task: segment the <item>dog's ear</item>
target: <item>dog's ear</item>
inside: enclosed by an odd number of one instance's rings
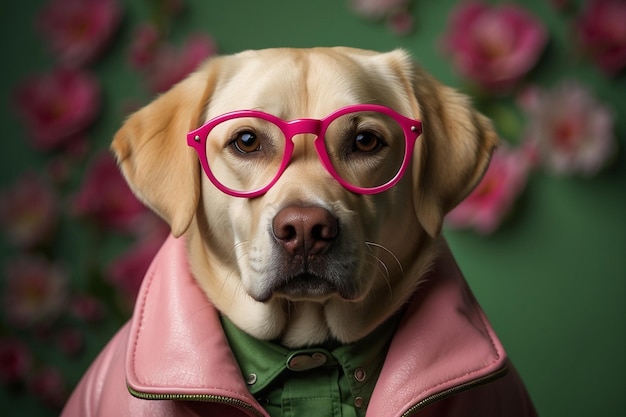
[[[490,120],[475,110],[468,97],[442,84],[413,62],[401,51],[395,51],[404,55],[404,68],[408,67],[410,76],[405,78],[409,88],[412,92],[410,99],[423,123],[423,132],[415,147],[413,170],[414,189],[413,193],[414,205],[418,220],[427,233],[434,238],[440,233],[444,216],[464,199],[481,180],[488,166],[492,154],[498,144],[499,139]]]
[[[179,236],[185,232],[193,217],[198,204],[200,191],[199,163],[195,152],[186,143],[186,133],[202,124],[208,102],[215,85],[217,76],[216,59],[205,63],[202,67],[149,104],[130,116],[115,136],[111,147],[124,176],[137,197],[168,222],[174,235]]]

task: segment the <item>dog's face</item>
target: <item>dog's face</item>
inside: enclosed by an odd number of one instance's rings
[[[277,183],[263,195],[254,199],[234,198],[218,190],[206,177],[202,176],[203,204],[212,211],[207,218],[211,234],[222,241],[221,246],[232,251],[229,262],[236,264],[237,275],[246,293],[256,301],[267,302],[274,298],[323,302],[335,297],[353,301],[363,298],[376,280],[385,282],[387,278],[377,260],[380,245],[399,255],[404,251],[391,236],[383,236],[383,232],[396,229],[392,234],[398,235],[397,224],[411,225],[413,213],[409,180],[402,181],[392,191],[369,196],[352,193],[335,180],[321,162],[314,148],[313,135],[305,134],[293,137],[294,148],[291,161]],[[205,118],[209,119],[233,110],[256,109],[289,120],[300,118],[322,118],[340,108],[353,104],[372,103],[388,105],[405,114],[414,113],[409,100],[399,83],[390,83],[386,80],[388,68],[372,59],[366,72],[357,61],[351,62],[343,54],[306,51],[264,51],[244,54],[236,58],[239,69],[225,72],[228,79],[213,95]],[[209,137],[206,146],[219,149],[211,162],[220,177],[236,177],[251,170],[250,166],[241,162],[246,156],[240,157],[241,149],[222,151],[234,132],[247,128],[250,120],[244,119],[241,124],[235,123]],[[374,164],[371,157],[355,157],[354,162],[361,177],[376,177],[385,171],[385,164],[397,163],[394,158]],[[391,131],[387,149],[404,148],[404,135],[389,121],[379,129]],[[347,138],[329,131],[326,137],[329,153],[339,153],[338,149],[355,143],[345,143]],[[253,147],[271,145],[261,144],[263,132],[258,132]],[[268,71],[270,65],[277,70]],[[265,176],[255,171],[253,175]],[[392,263],[391,269],[399,268]]]
[[[320,343],[330,337],[346,343],[364,336],[403,305],[436,255],[434,238],[438,235],[444,215],[468,193],[482,176],[497,140],[487,120],[470,109],[466,99],[424,74],[400,51],[383,54],[343,48],[305,50],[283,49],[248,52],[211,60],[189,78],[131,117],[115,138],[113,147],[126,177],[136,194],[169,222],[175,235],[186,234],[191,268],[197,280],[216,307],[247,332],[264,339],[280,338],[285,345],[298,346]],[[324,165],[314,144],[317,135],[309,132],[286,138],[294,143],[290,161],[276,182],[264,193],[253,198],[236,197],[217,188],[200,167],[198,156],[186,145],[186,133],[223,114],[238,110],[258,110],[287,121],[298,119],[322,119],[338,109],[357,104],[381,104],[409,118],[423,121],[424,132],[411,149],[407,173],[389,190],[367,195],[346,189]],[[349,160],[349,169],[341,172],[354,182],[378,184],[398,171],[398,156],[405,153],[404,133],[393,120],[370,114],[349,118],[324,134],[325,151],[330,158]],[[238,119],[212,129],[201,149],[211,155],[209,166],[216,177],[245,189],[247,183],[269,182],[264,166],[280,165],[285,139],[246,119]]]

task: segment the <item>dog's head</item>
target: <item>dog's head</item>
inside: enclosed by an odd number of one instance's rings
[[[168,222],[175,236],[186,234],[192,272],[213,303],[237,325],[258,338],[282,340],[285,345],[296,346],[319,343],[330,337],[346,343],[364,336],[393,313],[407,300],[435,255],[433,242],[440,232],[444,216],[470,192],[483,175],[498,140],[489,121],[471,108],[468,99],[430,77],[401,50],[383,54],[346,48],[256,50],[212,59],[182,82],[130,117],[115,137],[112,148],[134,193]]]

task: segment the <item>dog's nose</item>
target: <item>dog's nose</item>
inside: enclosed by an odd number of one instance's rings
[[[319,207],[300,207],[295,206],[285,208],[279,211],[273,220],[273,232],[278,242],[282,244],[286,251],[292,255],[301,255],[305,257],[322,253],[337,236],[338,232],[338,223],[336,218],[326,209]]]

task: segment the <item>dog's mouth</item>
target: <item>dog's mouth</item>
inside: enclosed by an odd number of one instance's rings
[[[283,275],[276,279],[262,291],[257,293],[251,292],[250,294],[257,302],[267,302],[273,298],[281,298],[290,301],[307,301],[324,302],[332,297],[338,297],[345,300],[354,300],[358,298],[358,289],[354,282],[346,277],[337,277],[330,275],[326,275],[315,273],[308,271],[304,271],[287,275]]]
[[[304,299],[316,299],[325,298],[334,293],[338,293],[338,288],[328,279],[312,273],[304,272],[289,277],[283,280],[280,284],[273,288],[273,294],[293,300]]]

